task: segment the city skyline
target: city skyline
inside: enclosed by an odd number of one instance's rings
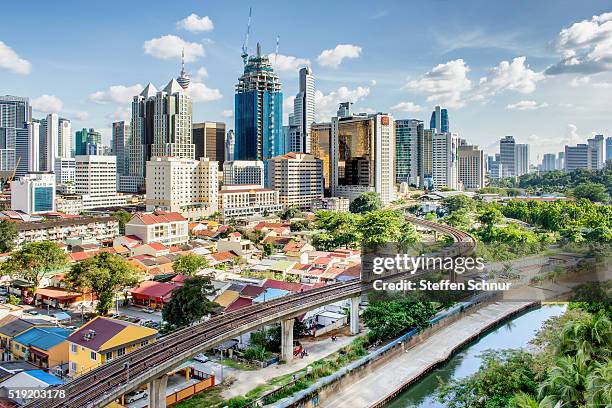
[[[269,56],[283,84],[285,125],[298,89],[298,69],[305,65],[311,66],[317,82],[317,121],[328,120],[343,99],[355,102],[354,112],[389,111],[395,118],[428,120],[432,108],[438,104],[448,108],[453,130],[492,154],[500,137],[513,134],[518,142],[532,145],[532,163],[537,163],[548,150],[561,150],[564,145],[582,142],[595,134],[611,134],[612,128],[606,121],[605,99],[608,87],[612,86],[608,27],[612,18],[603,1],[567,2],[561,7],[550,8],[551,1],[529,5],[529,13],[520,7],[496,5],[495,10],[486,10],[487,18],[474,21],[472,14],[481,2],[471,1],[473,8],[445,3],[443,8],[382,2],[370,10],[333,5],[334,22],[317,19],[317,25],[294,25],[296,18],[313,19],[321,9],[311,7],[297,12],[277,1],[254,6],[249,52],[254,53],[255,44],[261,41],[264,53],[273,55],[277,34],[280,38],[279,56]],[[40,1],[37,15],[19,13],[13,4],[7,5],[7,14],[15,17],[3,23],[5,29],[0,35],[0,53],[5,61],[0,66],[0,79],[5,85],[4,94],[28,96],[35,108],[33,117],[40,118],[53,111],[71,120],[73,130],[92,127],[101,130],[108,145],[113,121],[128,119],[131,99],[150,81],[160,88],[181,70],[180,53],[185,48],[186,68],[192,79],[191,94],[194,100],[194,121],[223,121],[233,128],[233,87],[243,68],[240,51],[245,36],[249,5],[241,2],[229,10],[220,3],[185,2],[169,10],[160,3],[153,3],[146,17],[138,14],[139,3],[122,5],[121,19],[105,15],[97,5],[76,3],[47,4]],[[450,22],[442,29],[429,24],[434,13]],[[37,24],[40,15],[52,16],[56,21],[53,27]],[[422,16],[408,26],[399,23],[406,13]],[[96,14],[98,28],[81,16]],[[52,38],[41,48],[39,38]],[[270,25],[265,22],[273,16],[278,24]],[[510,31],[501,21],[514,23]],[[75,39],[74,30],[84,34]],[[130,24],[137,17],[142,24]],[[23,36],[23,27],[32,32]]]

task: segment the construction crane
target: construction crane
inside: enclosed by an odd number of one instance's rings
[[[243,61],[244,65],[246,65],[248,61],[248,41],[250,36],[250,32],[252,15],[252,7],[250,7],[249,10],[249,15],[247,29],[244,42],[242,48],[242,54],[241,54]]]
[[[14,169],[7,179],[6,183],[8,188],[10,189],[11,187],[11,185],[15,177],[17,169],[19,165],[21,160],[21,156],[20,155],[17,159],[17,161]]]

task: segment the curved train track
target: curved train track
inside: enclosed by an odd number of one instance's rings
[[[138,385],[134,380],[140,377],[146,377],[147,373],[160,367],[164,367],[177,356],[184,354],[197,354],[203,343],[222,342],[242,327],[260,322],[266,324],[273,320],[268,317],[285,312],[289,315],[313,305],[328,303],[355,296],[369,289],[367,282],[358,281],[333,284],[273,300],[214,317],[205,322],[181,329],[153,343],[114,360],[72,380],[57,389],[65,392],[64,398],[34,400],[24,407],[33,408],[59,408],[96,407],[103,406]],[[414,224],[449,235],[457,242],[451,247],[452,255],[468,255],[475,248],[475,240],[471,235],[448,226],[408,216],[407,220]],[[395,281],[415,274],[401,273],[381,278],[384,280]]]

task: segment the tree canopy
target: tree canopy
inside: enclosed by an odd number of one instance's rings
[[[43,277],[54,270],[58,270],[66,266],[68,262],[67,256],[63,249],[59,247],[56,243],[49,241],[44,241],[25,244],[18,250],[12,253],[9,259],[2,264],[2,268],[4,272],[12,276],[17,276],[30,281],[34,283],[34,291],[38,287],[40,282]]]
[[[593,202],[608,202],[610,198],[607,190],[605,185],[598,183],[586,182],[577,185],[572,192],[573,196],[577,199],[581,199],[582,198],[587,199]]]
[[[177,328],[186,326],[200,319],[204,316],[214,311],[218,305],[207,298],[214,294],[216,290],[208,277],[197,276],[186,280],[183,286],[175,290],[169,303],[163,308],[162,313],[163,319],[172,326]]]
[[[173,271],[178,274],[193,276],[200,270],[208,266],[208,262],[206,258],[193,253],[189,253],[178,256],[173,263]]]
[[[15,246],[15,241],[18,235],[18,231],[14,222],[7,220],[0,220],[0,252],[4,253],[9,252],[13,250]]]
[[[362,193],[350,203],[349,210],[351,213],[358,214],[366,213],[371,211],[375,211],[383,208],[383,204],[381,199],[377,192],[365,192]]]

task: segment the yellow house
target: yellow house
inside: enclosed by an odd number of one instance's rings
[[[44,368],[50,368],[68,363],[68,345],[66,340],[72,331],[59,327],[32,327],[19,335],[14,337],[11,346],[11,353],[17,358],[32,362],[37,365]]]
[[[156,340],[157,330],[120,320],[103,317],[96,317],[67,338],[69,349],[69,376],[75,377],[87,372],[108,361],[127,354]]]
[[[14,349],[12,342],[14,337],[18,336],[33,327],[50,327],[54,325],[51,322],[40,319],[31,319],[29,320],[16,317],[12,315],[8,315],[1,319],[0,320],[0,347],[3,352],[8,352],[13,353]]]

